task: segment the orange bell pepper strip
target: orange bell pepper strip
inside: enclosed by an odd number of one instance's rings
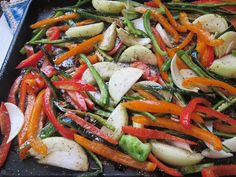
[[[213,177],[230,176],[236,176],[236,165],[234,164],[229,164],[227,165],[217,165],[204,168],[203,169],[201,172],[202,177]]]
[[[236,134],[236,125],[228,125],[218,122],[214,122],[213,125],[213,127],[217,130],[222,132]]]
[[[176,43],[177,42],[178,42],[180,38],[180,36],[176,30],[172,27],[164,16],[159,12],[155,10],[152,10],[151,15],[152,19],[161,23],[162,25],[166,30],[168,32],[172,35]],[[136,11],[140,13],[144,14],[148,9],[144,7],[136,7],[135,10]]]
[[[178,52],[176,51],[180,50],[184,48],[191,42],[194,35],[193,31],[192,33],[191,31],[186,37],[184,41],[179,45],[175,48],[171,49],[175,52]]]
[[[89,55],[88,58],[91,63],[94,64],[98,62],[98,58],[97,54],[92,54],[94,55]],[[79,59],[80,64],[85,64],[85,62],[84,61],[80,59],[80,61]]]
[[[161,76],[164,81],[168,81],[168,74],[169,73],[162,71],[162,66],[164,62],[162,56],[160,54],[156,53],[155,55],[156,57],[157,65],[159,69]]]
[[[180,16],[179,17],[182,24],[185,25],[188,30],[192,32],[197,34],[198,37],[208,45],[211,46],[218,46],[224,43],[224,40],[220,39],[211,39],[210,36],[209,32],[202,28],[201,24],[197,23],[199,24],[193,24],[188,21],[188,18],[186,13],[180,13]]]
[[[140,162],[135,160],[131,157],[119,151],[112,149],[109,147],[99,142],[89,140],[82,136],[76,134],[75,133],[74,138],[75,141],[86,149],[91,151],[96,154],[115,162],[119,164],[121,164],[127,166],[145,171],[152,172],[156,169],[156,165],[154,163],[146,161],[144,162]]]
[[[139,100],[135,100],[133,101],[123,102],[122,105],[128,109],[134,110],[136,111],[140,111],[156,113],[167,113],[171,114],[180,115],[184,108],[181,107],[175,104],[163,101],[157,101]],[[203,117],[201,117],[195,113],[192,114],[192,119],[197,122],[199,123],[203,123],[204,122],[202,118]]]
[[[228,91],[230,94],[235,95],[236,95],[236,88],[222,81],[212,79],[201,77],[191,77],[193,78],[188,78],[183,81],[182,85],[185,87],[189,87],[200,85],[208,86],[219,87],[224,89]]]
[[[27,132],[27,136],[30,143],[30,145],[32,148],[33,149],[40,154],[45,155],[43,156],[47,155],[48,149],[46,145],[38,138],[37,139],[37,135],[39,128],[40,120],[42,109],[43,102],[43,98],[45,91],[46,90],[42,90],[38,95],[35,102],[28,122]]]
[[[148,92],[144,90],[140,89],[136,89],[137,92],[142,96],[148,100],[154,101],[158,101],[158,99],[154,96]]]
[[[35,96],[33,95],[28,95],[27,98],[27,103],[28,103],[26,108],[24,119],[24,123],[22,128],[18,135],[18,143],[20,147],[22,145],[28,140],[27,135],[28,124],[31,114],[31,113],[33,109],[33,107],[35,103]],[[19,151],[19,155],[21,160],[25,159],[28,153],[29,148],[23,148],[25,149],[20,149]]]
[[[80,16],[76,13],[69,13],[71,14],[66,14],[61,16],[55,17],[44,19],[33,24],[31,26],[32,29],[40,28],[45,26],[46,25],[53,23],[59,22],[65,20],[74,19],[79,17]]]
[[[193,125],[192,125],[190,129],[188,129],[184,128],[181,124],[172,120],[166,118],[162,118],[158,117],[155,121],[150,120],[150,119],[143,116],[133,116],[132,119],[132,121],[142,124],[146,126],[153,126],[170,129],[173,130],[189,135],[202,140],[209,143],[209,144],[213,145],[214,149],[220,151],[218,150],[222,150],[222,143],[220,139],[212,133],[208,131],[204,130]]]
[[[101,35],[98,35],[87,40],[79,44],[67,52],[58,57],[55,61],[55,64],[59,65],[60,64],[64,61],[70,57],[74,56],[75,55],[83,53],[87,53],[91,51],[96,43],[102,40],[103,38],[103,34],[99,34]]]
[[[153,0],[154,3],[159,7],[163,7],[165,9],[165,13],[168,18],[171,25],[174,26],[175,29],[180,32],[186,32],[187,30],[187,28],[183,25],[182,25],[177,22],[176,21],[169,10],[167,9],[169,8],[165,8],[167,7],[163,5],[165,4],[162,4],[161,0]]]

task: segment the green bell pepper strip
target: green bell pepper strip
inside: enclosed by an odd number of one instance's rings
[[[160,54],[161,56],[165,56],[166,54],[166,52],[161,49],[153,33],[152,32],[151,28],[150,21],[151,10],[147,10],[144,14],[143,20],[144,22],[144,27],[147,34],[150,38],[153,44],[153,46],[156,52]]]
[[[141,142],[138,138],[130,135],[122,135],[122,136],[119,142],[119,146],[133,158],[141,162],[145,161],[148,157],[149,153],[151,152],[151,148],[150,144],[145,144]]]
[[[100,75],[96,70],[87,57],[83,54],[80,55],[80,56],[82,60],[86,63],[93,76],[97,83],[101,93],[101,101],[100,99],[101,104],[105,107],[107,104],[108,106],[109,100],[109,93],[106,85],[102,79]]]

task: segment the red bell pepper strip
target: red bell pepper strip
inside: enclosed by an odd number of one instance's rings
[[[197,97],[199,98],[195,98],[191,100],[188,104],[183,110],[180,115],[180,123],[186,128],[190,128],[191,126],[191,118],[192,114],[194,111],[198,103],[199,104],[203,104],[207,106],[209,106],[212,104],[209,101],[203,98],[201,98]]]
[[[144,2],[144,5],[155,8],[158,8],[157,4],[152,1],[148,2]]]
[[[41,69],[41,70],[46,76],[50,78],[51,77],[56,74],[57,74],[57,73],[56,69],[52,66],[50,65],[48,65],[42,68]]]
[[[217,118],[223,121],[232,125],[236,125],[236,119],[234,119],[230,117],[229,116],[224,114],[220,112],[218,112],[210,108],[202,106],[196,106],[196,107],[195,111],[198,112],[207,114],[207,116],[212,116]]]
[[[73,106],[75,106],[75,108],[80,110],[83,111],[87,111],[87,108],[85,98],[78,92],[72,91],[68,91],[65,93],[67,93],[71,100]]]
[[[54,114],[52,109],[51,106],[51,101],[52,93],[50,89],[48,88],[47,88],[44,95],[44,99],[43,104],[45,112],[47,116],[50,121],[54,126],[59,133],[64,137],[69,139],[73,139],[75,131],[71,129],[63,127],[58,121]]]
[[[113,55],[119,50],[123,43],[122,42],[121,40],[112,50],[107,53],[108,55],[112,56]]]
[[[205,50],[202,57],[202,60],[201,60],[204,67],[208,67],[213,63],[214,59],[214,48],[211,46],[206,46]]]
[[[150,161],[157,165],[158,168],[167,174],[173,176],[179,177],[183,176],[179,171],[173,168],[171,168],[167,166],[160,161],[156,158],[150,153],[148,157]]]
[[[21,75],[19,76],[18,76],[12,85],[8,96],[8,102],[12,103],[16,105],[16,95],[18,90],[20,86],[20,84],[22,80],[23,76]]]
[[[0,169],[3,166],[7,158],[11,144],[11,142],[7,143],[8,138],[10,133],[10,119],[6,108],[3,102],[1,103],[0,112],[0,122],[1,128],[0,126],[2,134],[4,134],[4,138],[0,147]]]
[[[88,122],[71,112],[66,112],[65,116],[66,116],[70,118],[78,124],[85,129],[98,136],[110,143],[116,145],[118,144],[118,142],[110,137],[106,134],[104,133],[98,128],[92,124]]]
[[[234,27],[235,29],[236,27],[236,17],[235,19],[231,19],[230,22]]]
[[[94,110],[94,105],[93,101],[91,101],[89,97],[87,97],[89,96],[84,93],[82,91],[80,94],[84,97],[86,104],[89,109]]]
[[[34,54],[34,50],[32,46],[28,45],[25,45],[24,47],[24,51],[25,50],[28,57],[32,56]]]
[[[162,139],[167,140],[176,141],[189,144],[191,145],[195,145],[198,143],[192,142],[194,141],[184,139],[173,135],[171,135],[161,131],[149,129],[143,128],[138,128],[130,126],[125,126],[121,128],[124,133],[130,134],[137,137],[141,139]]]
[[[36,53],[32,55],[26,59],[21,62],[16,68],[19,69],[24,68],[26,67],[35,65],[37,62],[38,61],[44,56],[44,52],[41,50]],[[49,40],[56,40],[60,38],[60,31],[58,27],[52,27],[48,29],[47,34],[50,35],[49,38]],[[48,50],[50,50],[52,46],[52,44],[46,44],[44,47]]]
[[[154,28],[152,28],[152,32],[153,32],[155,36],[157,41],[158,41],[158,45],[159,44],[161,49],[165,51],[167,51],[166,45],[165,44],[159,32]]]
[[[74,75],[73,75],[72,79],[79,80],[81,79],[86,69],[88,68],[86,64],[81,64],[76,70]]]
[[[201,173],[202,175],[202,177],[212,177],[229,176],[236,176],[236,165],[234,164],[230,165],[219,165],[207,167],[203,169]]]
[[[89,140],[82,136],[76,134],[75,133],[74,138],[75,141],[86,149],[91,151],[98,155],[100,155],[106,158],[119,164],[120,164],[145,171],[151,172],[155,171],[156,167],[156,164],[147,161],[143,162],[140,162],[135,160],[131,157],[117,150],[111,148],[99,142]]]
[[[53,81],[53,85],[57,88],[66,90],[75,91],[96,91],[96,88],[93,86],[89,84],[85,83],[81,81],[69,80],[62,80],[60,81]]]

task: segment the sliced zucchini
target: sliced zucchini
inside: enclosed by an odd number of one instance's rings
[[[93,65],[102,78],[103,80],[107,80],[112,76],[114,72],[122,68],[121,66],[115,63],[107,62],[101,62],[97,63]],[[82,77],[82,81],[84,81],[91,84],[96,84],[96,82],[94,78],[89,69],[87,69],[84,73]]]
[[[224,77],[231,78],[236,78],[236,57],[232,55],[229,55],[225,56],[219,59],[215,60],[214,61],[210,67],[209,66],[209,70],[215,73]]]
[[[236,32],[232,31],[229,31],[225,33],[219,37],[219,39],[223,39],[224,41],[224,43],[222,45],[215,47],[215,53],[217,58],[220,58],[225,55],[229,53],[234,49],[236,49]]]
[[[116,24],[114,21],[107,29],[103,34],[104,34],[104,38],[103,39],[99,45],[99,48],[106,51],[109,51],[113,49],[115,45],[117,33],[116,28]]]
[[[100,12],[109,13],[120,13],[125,7],[125,3],[116,1],[102,0],[92,0],[92,4],[95,9]]]
[[[128,48],[122,53],[119,59],[119,62],[123,62],[128,63],[138,61],[140,61],[146,64],[156,65],[156,58],[154,54],[153,54],[151,50],[143,46],[139,45],[135,45]]]
[[[104,27],[104,23],[102,22],[99,23],[91,24],[83,26],[76,27],[72,27],[67,30],[65,34],[70,37],[91,37],[99,34],[103,31]]]
[[[208,32],[213,33],[221,33],[225,31],[228,27],[228,24],[226,20],[222,16],[215,14],[206,14],[204,15],[203,15],[199,17],[193,21],[193,24],[195,24],[199,22],[204,26],[202,27],[208,31]]]
[[[43,144],[44,143],[47,145],[48,149],[48,153],[44,158],[43,156],[38,154],[32,149],[29,150],[30,154],[36,158],[39,159],[38,163],[50,165],[64,168],[77,171],[87,171],[89,165],[87,156],[85,152],[81,146],[75,142],[71,140],[61,137],[51,137],[43,140]]]
[[[130,89],[135,83],[142,75],[143,74],[143,70],[135,68],[127,67],[114,72],[109,81],[109,85],[108,87],[110,95],[115,102],[118,103],[121,99]]]
[[[126,109],[120,103],[114,110],[111,114],[107,120],[107,122],[114,126],[115,127],[115,131],[113,131],[109,129],[104,126],[101,129],[102,131],[111,137],[116,140],[119,140],[122,135],[123,135],[122,128],[124,126],[128,125],[128,115]]]
[[[141,87],[144,86],[154,86],[161,87],[161,85],[153,81],[139,81],[141,82],[137,82],[134,86],[133,88],[135,89],[141,86]],[[172,94],[170,92],[161,90],[157,92],[165,98],[165,100],[170,101],[171,101],[172,97]]]
[[[200,162],[204,157],[199,153],[192,152],[194,153],[192,153],[188,151],[171,145],[157,141],[151,141],[152,149],[153,154],[159,159],[168,164],[176,166],[181,166],[194,165]]]
[[[150,38],[138,38],[134,36],[133,35],[128,33],[128,32],[121,28],[117,29],[118,36],[119,38],[125,45],[130,46],[136,45],[140,45],[144,46],[150,44],[151,42]]]

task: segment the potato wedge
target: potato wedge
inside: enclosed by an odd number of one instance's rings
[[[120,13],[125,7],[125,3],[116,1],[102,0],[92,0],[92,4],[95,9],[100,12],[111,13]]]

